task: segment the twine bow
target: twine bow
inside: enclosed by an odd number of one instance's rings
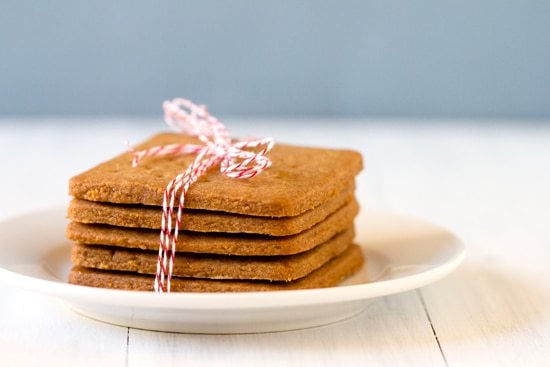
[[[156,293],[170,292],[171,281],[178,235],[184,206],[185,198],[190,186],[210,168],[219,164],[221,173],[232,178],[250,178],[256,176],[271,165],[271,160],[264,155],[274,146],[274,140],[270,138],[255,140],[241,140],[233,142],[225,126],[216,118],[208,113],[206,106],[196,105],[188,100],[179,98],[171,101],[165,101],[163,105],[165,122],[170,126],[181,133],[197,137],[204,145],[190,144],[172,144],[153,147],[145,150],[135,151],[132,163],[133,167],[137,166],[144,157],[186,154],[197,154],[194,160],[185,171],[179,174],[170,181],[164,193],[158,259],[154,287]],[[172,220],[175,200],[178,191],[180,192],[177,213],[174,225]],[[259,152],[248,151],[247,148],[256,148],[262,147]]]

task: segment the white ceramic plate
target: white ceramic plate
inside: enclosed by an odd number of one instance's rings
[[[420,287],[442,278],[458,266],[465,256],[464,246],[454,235],[439,227],[422,221],[392,214],[366,210],[356,219],[357,235],[356,242],[363,245],[368,264],[357,274],[338,287],[308,290],[238,293],[186,293],[156,294],[152,292],[121,291],[70,285],[66,281],[70,266],[70,242],[64,238],[66,222],[64,209],[60,208],[26,215],[0,223],[0,280],[21,287],[61,298],[75,311],[91,318],[110,323],[144,329],[196,333],[240,333],[277,331],[306,328],[331,323],[351,317],[361,312],[372,298],[398,293]]]

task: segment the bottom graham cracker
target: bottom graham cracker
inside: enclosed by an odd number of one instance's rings
[[[347,250],[318,269],[306,276],[297,280],[288,282],[252,281],[248,280],[221,280],[173,277],[171,281],[171,292],[236,292],[290,290],[320,288],[335,286],[361,268],[365,261],[361,248],[353,243]],[[76,266],[72,269],[69,275],[69,283],[78,285],[125,290],[153,291],[154,276],[122,272],[117,272],[85,268]]]
[[[349,246],[354,236],[354,228],[350,227],[324,243],[308,251],[296,255],[267,257],[263,256],[234,256],[207,254],[197,254],[181,252],[176,254],[173,270],[173,276],[185,277],[217,279],[237,279],[283,281],[291,281],[305,276],[326,263],[346,250]],[[90,268],[148,274],[156,274],[158,252],[122,248],[106,246],[75,244],[72,250],[72,265]]]

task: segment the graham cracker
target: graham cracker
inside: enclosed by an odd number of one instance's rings
[[[286,236],[302,232],[318,223],[353,199],[354,184],[347,187],[335,197],[317,207],[297,216],[273,218],[200,210],[184,209],[180,229],[198,232],[246,233],[263,234],[274,236]],[[115,204],[95,202],[77,199],[73,199],[70,203],[68,211],[68,218],[74,222],[85,223],[99,223],[122,227],[131,227],[157,229],[161,227],[162,208],[153,206]],[[175,213],[173,218],[175,222]]]
[[[353,238],[354,232],[352,227],[341,233],[324,243],[310,250],[299,254],[286,256],[265,256],[257,257],[202,254],[196,254],[181,252],[176,253],[173,271],[174,276],[197,278],[220,279],[258,279],[274,281],[291,281],[307,275],[347,249]],[[75,244],[72,249],[72,263],[76,266],[91,268],[149,274],[156,274],[158,252],[93,245]]]
[[[185,202],[185,207],[189,209],[202,209],[212,211],[219,211],[258,216],[279,217],[295,216],[310,210],[335,197],[349,184],[362,168],[361,155],[356,151],[301,147],[277,143],[268,155],[273,165],[260,174],[250,179],[234,179],[221,174],[217,168],[211,169],[190,187]],[[145,158],[136,169],[131,166],[132,153],[125,153],[70,179],[69,193],[76,198],[92,201],[132,204],[162,205],[163,194],[167,184],[174,177],[185,170],[195,157],[191,155],[183,155]],[[161,145],[177,143],[188,144],[200,144],[198,139],[183,134],[163,133],[155,136],[135,148],[139,150]]]
[[[177,251],[186,252],[249,256],[260,256],[289,255],[306,251],[328,240],[351,225],[359,209],[357,202],[354,200],[336,211],[326,219],[307,230],[292,236],[275,237],[262,235],[206,233],[182,231],[178,237]],[[116,227],[112,226],[71,222],[67,228],[66,234],[68,239],[81,243],[90,244],[108,245],[146,250],[158,250],[159,242],[159,230]]]
[[[254,281],[246,280],[220,280],[174,277],[171,281],[171,292],[234,292],[257,291],[269,291],[303,289],[331,287],[336,285],[362,267],[364,263],[364,258],[360,247],[356,245],[350,245],[347,250],[318,269],[306,276],[295,281],[287,282]],[[153,291],[154,276],[129,273],[108,271],[78,267],[72,269],[69,275],[69,283],[86,286],[126,290],[147,291]]]

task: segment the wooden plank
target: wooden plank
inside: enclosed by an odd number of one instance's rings
[[[419,299],[413,291],[403,294],[379,299],[373,302],[365,312],[356,317],[340,323],[322,327],[298,331],[275,333],[243,335],[195,335],[160,333],[130,329],[128,362],[130,367],[155,365],[170,366],[234,366],[341,366],[353,365],[418,366],[444,366],[443,361]]]
[[[448,279],[446,283],[435,284],[424,291],[431,315],[445,344],[449,360],[458,365],[485,364],[496,364],[504,366],[528,365],[533,366],[550,366],[550,282],[549,262],[550,234],[548,223],[550,216],[550,160],[550,131],[533,126],[528,130],[508,127],[499,131],[498,138],[484,139],[477,163],[485,168],[485,175],[498,185],[483,186],[480,194],[486,198],[483,207],[492,209],[483,219],[483,228],[470,228],[466,233],[472,247],[472,258],[458,273]]]
[[[548,366],[550,359],[549,329],[550,325],[548,286],[540,286],[541,278],[536,276],[526,277],[522,271],[514,272],[509,268],[483,263],[479,264],[469,263],[447,279],[436,284],[427,287],[421,291],[427,303],[427,308],[447,359],[451,366],[487,365],[514,366],[522,365],[531,366]]]
[[[548,129],[506,127],[495,132],[489,127],[463,126],[422,131],[422,137],[410,131],[403,132],[394,146],[404,158],[400,166],[395,159],[388,162],[389,166],[398,168],[384,172],[383,182],[390,187],[393,205],[399,211],[419,214],[456,230],[463,238],[470,250],[466,264],[450,277],[420,291],[444,354],[450,365],[521,365],[546,366],[550,364],[550,285],[546,280],[550,279],[549,261],[550,235],[547,222],[550,217],[550,194],[546,188],[550,187],[550,134]],[[394,184],[406,176],[415,177],[404,185]]]
[[[0,291],[2,298],[0,305],[0,366],[45,366],[68,367],[94,365],[105,366],[125,366],[127,346],[127,328],[110,325],[91,320],[75,314],[55,299],[0,284]]]

